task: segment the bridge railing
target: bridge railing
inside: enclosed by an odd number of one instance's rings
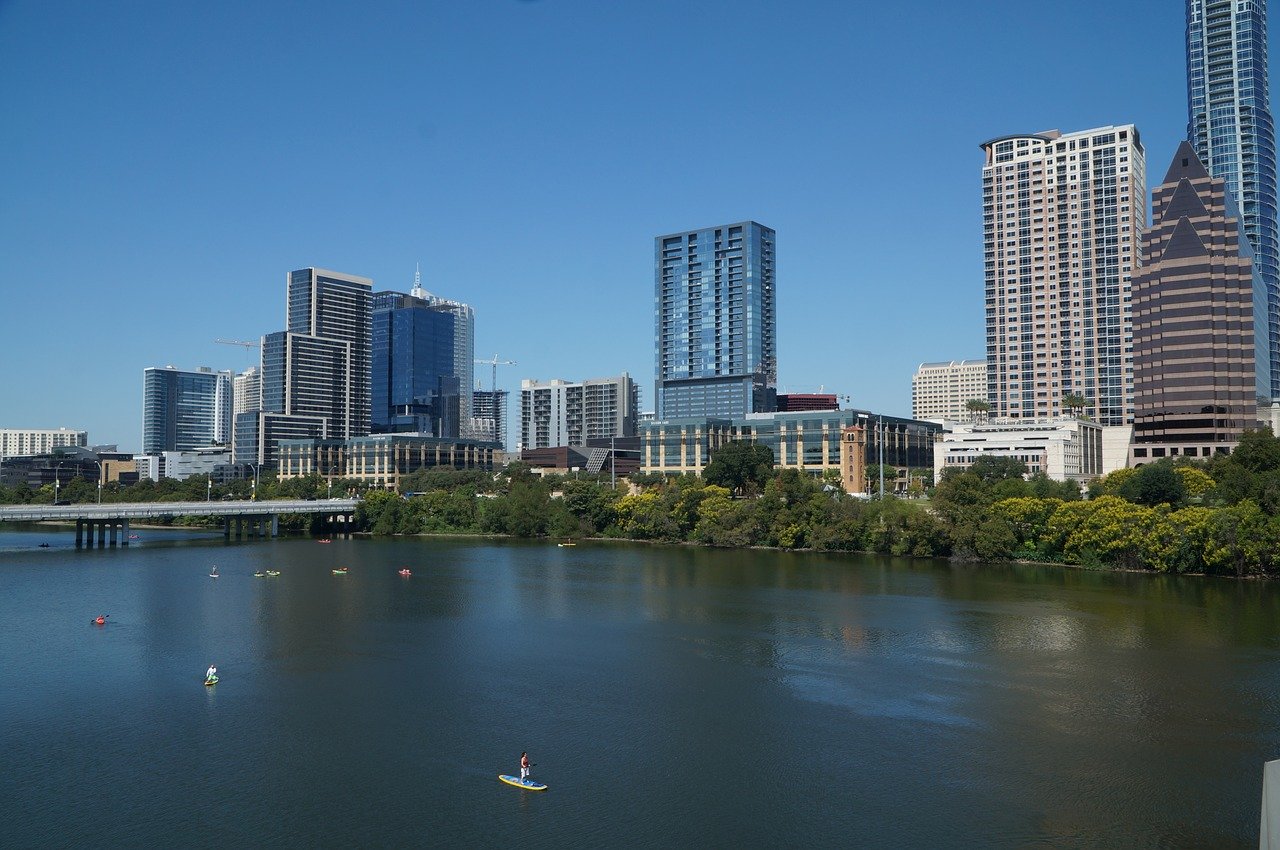
[[[9,521],[88,520],[165,518],[177,516],[262,516],[286,513],[319,514],[353,513],[359,503],[358,499],[335,498],[331,499],[248,500],[130,503],[90,503],[67,505],[22,505],[0,506],[0,522]]]

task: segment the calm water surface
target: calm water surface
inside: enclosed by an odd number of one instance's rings
[[[1222,847],[1256,845],[1262,762],[1280,756],[1280,596],[1271,584],[761,552],[730,552],[583,543],[576,547],[455,540],[274,541],[233,544],[176,533],[144,532],[129,550],[73,551],[69,533],[0,532],[0,815],[6,846],[498,846]],[[537,795],[500,784],[495,775],[516,772],[520,752],[527,749],[549,791]],[[208,664],[219,666],[220,684],[201,685]],[[88,623],[98,612],[112,615],[104,628]],[[254,578],[262,568],[280,569],[279,578]]]

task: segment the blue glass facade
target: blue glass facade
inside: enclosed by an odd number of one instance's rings
[[[735,416],[773,411],[776,405],[776,367],[775,231],[750,221],[657,237],[655,241],[655,304],[656,402],[658,418]]]
[[[231,440],[232,414],[231,375],[230,371],[214,372],[208,369],[188,371],[168,367],[144,369],[143,454],[154,454],[167,451],[188,451],[216,444],[229,444]]]
[[[1270,108],[1266,30],[1266,0],[1186,0],[1187,30],[1188,139],[1210,174],[1226,181],[1228,193],[1242,213],[1245,232],[1254,252],[1256,268],[1267,291],[1267,320],[1272,396],[1280,396],[1280,233],[1277,228],[1277,182],[1275,132]]]
[[[426,300],[394,292],[383,292],[374,294],[372,328],[372,426],[375,433],[415,433],[450,439],[460,436],[460,379],[454,374],[456,317],[450,310],[429,304]]]

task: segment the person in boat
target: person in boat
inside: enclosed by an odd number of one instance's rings
[[[522,783],[527,782],[530,771],[531,764],[527,752],[522,752],[520,763],[520,778]]]
[[[216,678],[217,670],[216,666],[210,665],[206,673],[206,681],[208,682],[212,681]]]

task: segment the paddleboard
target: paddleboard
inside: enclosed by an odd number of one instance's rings
[[[219,680],[217,676],[213,676],[215,677],[206,680],[204,684],[207,686],[211,686],[217,684]]]
[[[518,777],[507,775],[499,775],[499,779],[504,783],[531,791],[540,791],[547,790],[548,786],[544,784],[535,782],[531,780],[522,781]]]

